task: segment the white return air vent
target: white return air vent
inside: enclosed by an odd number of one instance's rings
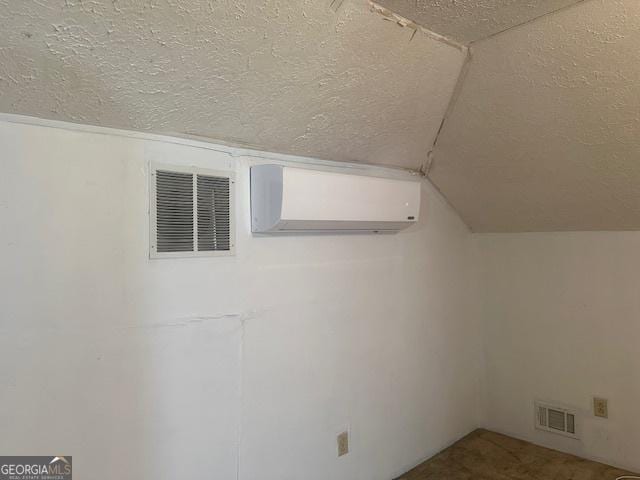
[[[555,405],[541,402],[535,402],[535,425],[537,429],[546,431],[577,439],[578,438],[577,423],[577,415],[576,411]]]
[[[234,230],[233,207],[234,180],[232,172],[220,172],[191,167],[182,167],[151,164],[150,201],[150,254],[151,258],[233,255],[234,249]]]
[[[251,200],[252,232],[257,233],[325,232],[397,232],[417,222],[419,213],[421,184],[417,181],[393,179],[273,165],[260,165],[251,167]]]

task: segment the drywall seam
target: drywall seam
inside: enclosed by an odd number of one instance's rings
[[[381,15],[385,20],[392,21],[403,27],[413,29],[413,33],[410,38],[410,42],[418,30],[433,39],[440,42],[456,48],[465,54],[465,58],[462,65],[451,96],[449,100],[430,150],[427,153],[427,157],[418,170],[418,174],[425,177],[427,176],[433,159],[432,154],[438,138],[448,114],[452,106],[454,98],[457,97],[457,92],[466,72],[466,65],[469,59],[469,47],[448,37],[441,35],[403,17],[371,0],[368,0],[372,10]]]
[[[452,112],[463,86],[470,64],[472,56],[471,48],[466,48],[466,55],[462,65],[457,79],[439,128],[436,134],[431,148],[427,155],[427,158],[419,170],[424,176],[428,176],[434,160],[434,153],[438,140],[447,120]]]
[[[576,2],[559,8],[555,10],[545,13],[533,18],[523,22],[493,33],[485,37],[475,40],[469,42],[466,46],[470,46],[493,38],[502,34],[534,22],[542,18],[553,15],[558,13],[575,7],[581,4],[591,1],[592,0],[577,0]]]
[[[416,32],[419,30],[430,38],[458,49],[459,50],[465,52],[468,46],[448,37],[440,34],[428,29],[422,25],[416,23],[384,7],[373,1],[369,0],[369,4],[374,12],[379,13],[385,20],[394,21],[403,27],[407,27],[413,29],[414,33],[411,38],[412,39]]]
[[[362,163],[341,162],[294,155],[271,152],[231,144],[219,140],[181,134],[167,135],[92,125],[75,123],[7,113],[0,113],[0,121],[10,123],[30,125],[105,135],[109,135],[144,140],[159,141],[172,144],[196,147],[219,152],[234,157],[247,157],[280,162],[290,162],[331,168],[390,178],[414,178],[418,176],[423,176],[419,172],[398,167],[377,165]]]
[[[444,128],[446,121],[452,112],[463,86],[469,67],[472,55],[472,45],[533,22],[547,16],[553,15],[564,10],[577,6],[591,0],[578,0],[574,3],[560,8],[479,39],[471,41],[465,44],[460,43],[455,40],[432,31],[419,24],[411,21],[371,0],[368,1],[372,9],[381,15],[386,19],[395,21],[400,25],[409,27],[414,29],[414,34],[418,29],[434,39],[452,46],[466,53],[466,55],[451,96],[430,150],[427,154],[427,157],[417,172],[427,178],[434,162],[434,153],[440,136]],[[434,186],[446,200],[446,196],[434,185]]]
[[[637,87],[638,67],[640,63],[640,3],[636,0],[600,0],[582,3],[479,44],[471,46],[473,61],[456,105],[446,126],[441,133],[429,177],[451,201],[475,232],[631,231],[640,229],[640,204],[637,187],[640,164],[634,161],[640,148]]]

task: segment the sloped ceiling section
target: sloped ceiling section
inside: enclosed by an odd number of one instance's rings
[[[364,0],[327,1],[313,0],[238,0],[216,1],[186,0],[50,0],[43,2],[0,0],[0,111],[67,121],[163,133],[194,135],[276,151],[339,160],[383,164],[419,170],[431,148],[464,59],[464,52],[422,33],[386,21]]]
[[[493,232],[572,230],[640,230],[640,2],[636,0],[590,0],[479,43],[474,47],[463,86],[438,140],[430,176],[474,231]]]
[[[437,33],[461,43],[466,44],[483,39],[495,34],[576,3],[583,0],[376,0],[377,3]]]

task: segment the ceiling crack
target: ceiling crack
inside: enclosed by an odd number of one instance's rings
[[[337,13],[344,1],[345,0],[330,0],[330,3],[329,8],[335,13]]]
[[[467,45],[461,43],[449,37],[439,34],[428,29],[422,25],[416,23],[390,10],[371,0],[367,1],[373,10],[384,18],[395,22],[404,27],[412,28],[414,31],[411,38],[415,35],[415,32],[419,30],[426,35],[431,38],[442,43],[449,45],[463,51],[467,51]]]
[[[466,48],[466,54],[453,90],[438,130],[435,136],[434,140],[425,160],[420,169],[420,171],[423,175],[428,176],[434,161],[434,155],[437,144],[446,122],[454,108],[463,86],[470,64],[472,56],[471,48]]]
[[[472,45],[491,39],[502,34],[534,22],[538,20],[558,13],[578,6],[579,5],[593,0],[576,0],[575,2],[564,6],[552,11],[550,11],[528,20],[493,33],[487,36],[474,40],[470,41],[467,45],[469,47]]]

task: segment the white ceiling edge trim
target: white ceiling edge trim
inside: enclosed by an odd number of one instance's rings
[[[116,136],[140,140],[146,140],[200,148],[226,154],[232,157],[245,157],[278,162],[294,163],[319,167],[339,171],[347,170],[353,173],[361,173],[367,175],[387,178],[414,179],[418,178],[428,180],[419,172],[398,167],[390,167],[372,164],[335,161],[289,154],[285,154],[240,146],[214,139],[203,138],[187,135],[173,135],[161,134],[93,125],[76,123],[17,114],[4,113],[0,112],[0,122],[45,127],[95,134]],[[428,182],[435,189],[432,183]]]
[[[333,161],[301,156],[271,152],[256,149],[233,146],[221,143],[215,143],[213,140],[174,136],[76,123],[15,114],[4,113],[0,112],[0,123],[28,125],[94,134],[115,136],[140,140],[154,141],[172,144],[205,149],[226,154],[232,157],[241,157],[272,161],[280,163],[298,164],[328,170],[355,173],[386,178],[419,180],[424,183],[458,220],[465,228],[469,234],[474,233],[468,224],[433,182],[420,172],[399,168],[368,164]]]

